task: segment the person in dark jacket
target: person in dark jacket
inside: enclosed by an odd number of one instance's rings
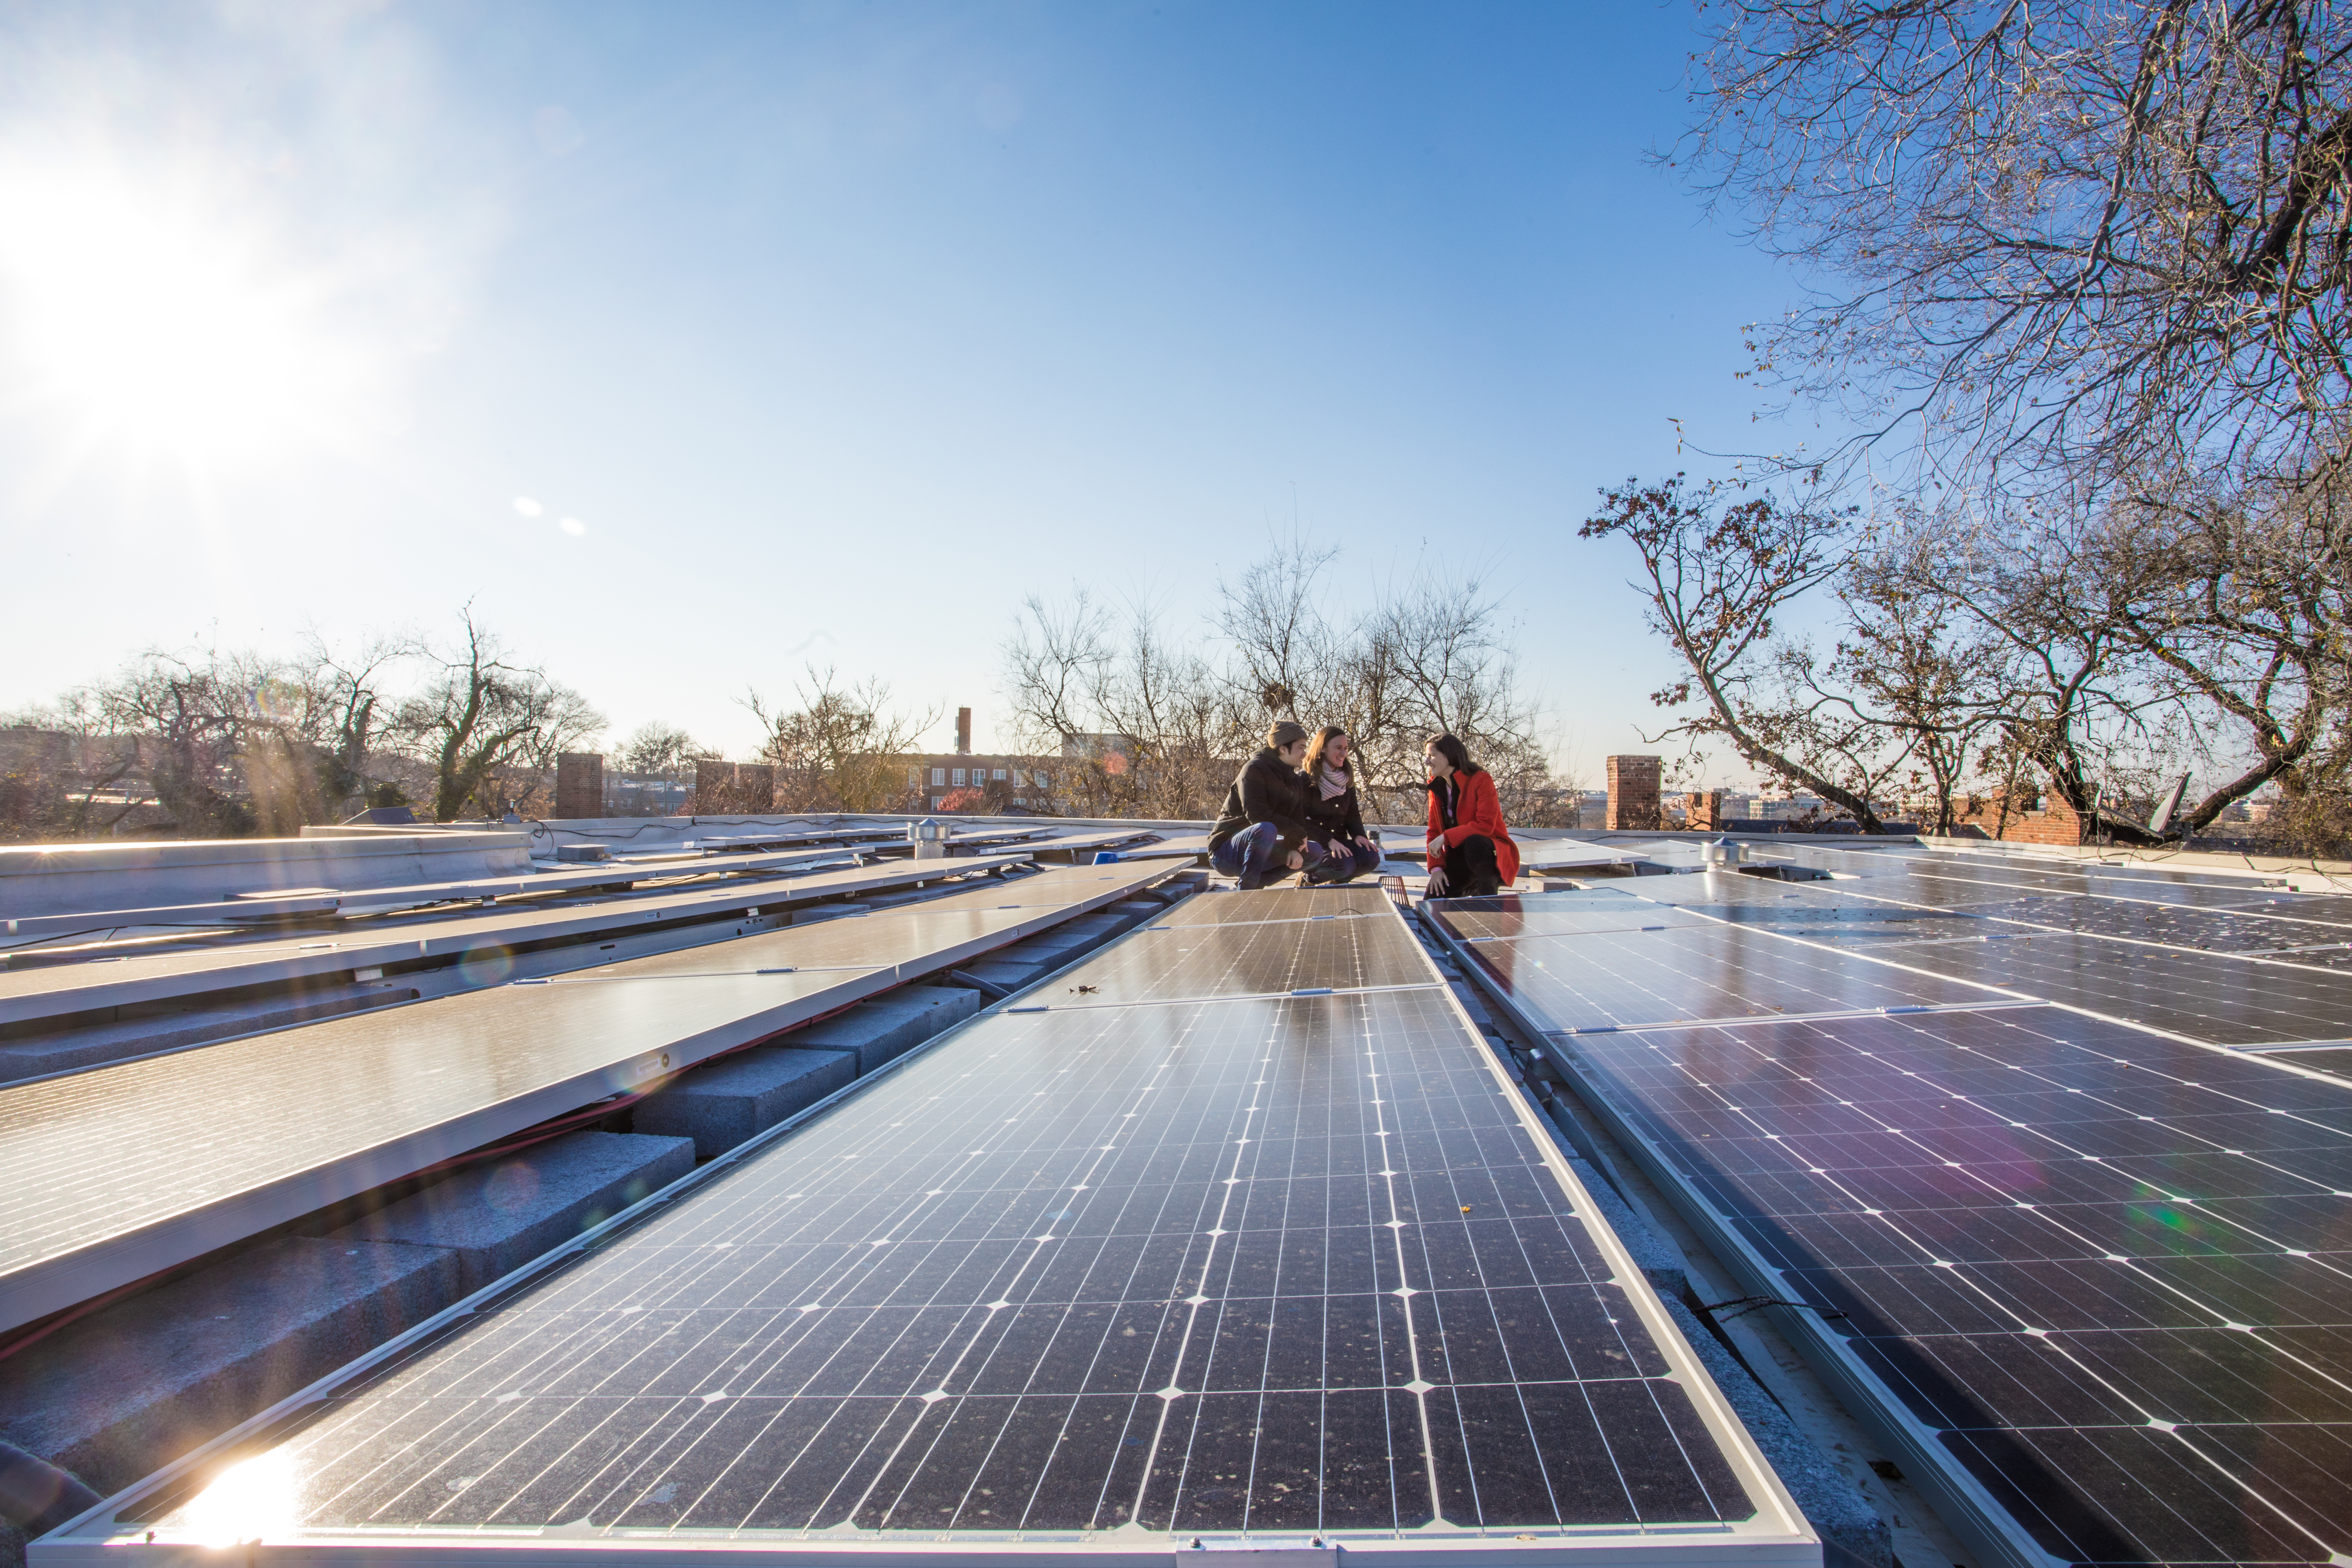
[[[1430,798],[1426,850],[1427,898],[1490,897],[1517,878],[1519,856],[1502,816],[1492,776],[1471,762],[1460,739],[1449,733],[1433,737],[1424,747]]]
[[[1328,834],[1328,857],[1309,879],[1339,883],[1377,868],[1382,858],[1379,845],[1364,826],[1349,756],[1352,740],[1340,726],[1326,725],[1311,738],[1302,775],[1308,816]]]
[[[1274,723],[1266,733],[1266,745],[1245,763],[1234,782],[1209,839],[1212,865],[1222,873],[1234,877],[1243,890],[1257,889],[1277,864],[1289,870],[1310,869],[1324,860],[1327,833],[1309,819],[1299,766],[1307,753],[1308,732],[1297,722],[1286,721]]]

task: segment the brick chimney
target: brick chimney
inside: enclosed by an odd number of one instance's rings
[[[1604,826],[1605,830],[1657,831],[1664,827],[1660,795],[1663,759],[1654,755],[1620,755],[1606,758],[1608,801]]]
[[[963,706],[957,710],[956,730],[956,752],[960,755],[969,755],[971,750],[971,709]]]
[[[603,793],[604,758],[600,753],[562,753],[558,759],[555,810],[552,815],[558,819],[593,819],[604,816]]]

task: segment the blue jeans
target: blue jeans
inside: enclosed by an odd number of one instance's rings
[[[1383,858],[1378,847],[1341,837],[1333,839],[1319,880],[1331,883],[1343,883],[1357,876],[1376,870]]]
[[[1278,826],[1269,821],[1249,825],[1211,852],[1213,868],[1253,888],[1260,884],[1268,872],[1276,868],[1287,870]],[[1310,840],[1298,846],[1305,868],[1313,868],[1326,858],[1323,846]]]

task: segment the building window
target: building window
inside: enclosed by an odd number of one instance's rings
[[[943,797],[934,796],[930,802],[931,809],[936,810],[941,809],[943,805]]]
[[[995,782],[1004,782],[1007,776],[1006,770],[1000,768],[992,771],[992,779]]]
[[[909,787],[919,787],[921,781],[921,769],[911,766],[908,770],[908,782]]]
[[[1034,773],[1034,780],[1035,786],[1040,789],[1050,789],[1050,778],[1046,773],[1041,771]]]
[[[961,787],[966,784],[966,770],[959,768],[952,771],[952,784]]]
[[[1027,781],[1024,771],[1020,769],[1014,769],[1012,773],[1012,781],[1016,788],[1027,788]]]
[[[945,785],[945,770],[939,768],[932,768],[930,772],[930,784],[935,787]]]

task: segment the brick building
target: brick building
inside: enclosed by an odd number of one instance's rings
[[[907,759],[907,784],[922,797],[921,810],[993,813],[1008,807],[1040,812],[1050,809],[1056,759],[1018,755],[974,755],[959,752],[913,756]]]

